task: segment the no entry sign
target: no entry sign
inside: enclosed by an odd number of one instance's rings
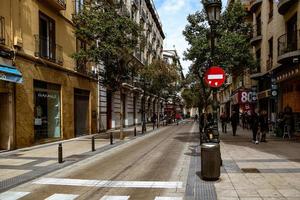
[[[204,81],[211,87],[216,88],[221,87],[223,83],[224,83],[226,78],[225,73],[225,72],[222,68],[217,66],[212,66],[214,67],[211,67],[206,71]]]

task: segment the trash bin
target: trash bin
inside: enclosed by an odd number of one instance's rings
[[[201,146],[201,175],[202,179],[207,180],[215,180],[219,179],[220,175],[221,158],[220,149],[220,145],[217,143],[203,143]]]

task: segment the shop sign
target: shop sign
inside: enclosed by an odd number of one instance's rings
[[[254,96],[252,91],[242,91],[238,94],[240,94],[239,97],[239,102],[242,103],[252,103],[254,98],[255,101],[256,97],[256,94],[254,94]]]
[[[256,102],[258,100],[257,91],[257,86],[252,86],[251,91],[252,89],[252,102]]]
[[[57,95],[55,94],[39,93],[38,92],[38,97],[47,98],[56,99],[57,97]]]

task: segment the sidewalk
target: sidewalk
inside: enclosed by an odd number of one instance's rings
[[[246,199],[250,200],[261,199],[288,199],[292,200],[300,199],[300,156],[299,152],[300,146],[300,141],[296,138],[290,140],[275,137],[271,135],[267,134],[267,143],[254,144],[251,142],[252,138],[252,131],[238,127],[237,136],[232,136],[231,130],[226,134],[220,132],[221,142],[221,151],[223,162],[222,172],[220,180],[214,183],[216,190],[218,199]]]
[[[46,174],[73,164],[79,161],[110,149],[127,142],[137,137],[143,136],[141,133],[141,126],[136,126],[137,136],[134,138],[134,127],[124,128],[124,140],[119,140],[120,130],[111,130],[107,132],[92,135],[88,135],[76,138],[41,145],[0,153],[0,193],[12,187],[36,178]],[[58,144],[62,142],[63,150],[63,158],[64,162],[60,164],[58,162]],[[92,152],[91,149],[91,139],[93,135],[95,138],[95,147],[96,151]],[[152,124],[147,124],[147,133],[152,132],[153,129]],[[110,139],[109,137],[110,131],[113,135],[113,140],[114,144],[110,146]],[[154,131],[163,129],[162,125],[159,129],[155,128]]]

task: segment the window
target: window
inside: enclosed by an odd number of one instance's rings
[[[39,15],[39,39],[38,37],[39,43],[39,48],[40,56],[51,60],[55,60],[55,48],[56,50],[55,43],[55,24],[54,20],[50,18],[44,14],[40,12]]]
[[[61,106],[60,101],[60,85],[48,83],[42,81],[34,80],[34,117],[35,115],[34,126],[35,140],[38,140],[52,138],[61,138],[61,124],[60,126],[61,118],[61,114],[60,110]]]
[[[85,1],[86,0],[75,0],[75,14],[78,14],[83,8]]]
[[[86,65],[87,61],[84,59],[80,59],[82,60],[77,60],[76,63],[76,71],[83,73],[87,72],[86,71]],[[86,43],[83,41],[77,38],[76,41],[76,51],[79,52],[81,50],[86,50]]]
[[[271,21],[273,16],[273,9],[274,3],[273,5],[273,0],[269,0],[269,21]]]

